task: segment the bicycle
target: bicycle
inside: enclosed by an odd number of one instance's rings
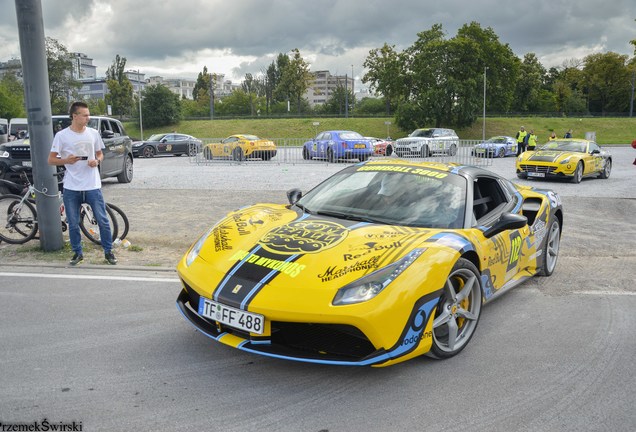
[[[34,205],[36,191],[48,196],[45,191],[37,191],[28,178],[27,171],[24,167],[14,166],[9,169],[19,173],[24,184],[22,185],[6,180],[0,179],[0,183],[8,187],[15,194],[7,194],[0,196],[0,215],[6,215],[5,225],[0,225],[0,240],[13,244],[23,244],[35,238],[38,231],[37,212]],[[117,206],[107,203],[106,208],[110,223],[113,240],[124,239],[129,230],[129,221],[123,211]],[[100,235],[96,219],[89,204],[83,204],[80,213],[80,228],[83,234],[91,241],[96,244],[101,245]],[[62,220],[62,231],[65,232],[68,228],[64,206],[61,193],[57,193],[60,203],[60,216]],[[118,217],[123,223],[123,235],[118,237],[119,230]],[[54,176],[61,176],[64,172],[57,172]]]

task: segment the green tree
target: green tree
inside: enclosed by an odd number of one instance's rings
[[[629,104],[629,97],[631,94],[630,71],[627,65],[628,56],[611,52],[588,55],[584,60],[585,64],[583,69],[584,81],[588,90],[589,104],[589,110],[592,112],[600,112],[604,114],[608,112],[623,112],[627,111]]]
[[[116,56],[114,62],[108,69],[106,73],[106,80],[108,91],[106,98],[106,102],[111,105],[113,114],[120,116],[131,114],[134,108],[133,88],[131,83],[124,72],[125,66],[127,61],[125,57]]]
[[[307,106],[302,103],[303,95],[309,86],[312,76],[309,70],[309,65],[302,57],[298,48],[292,50],[293,56],[288,64],[282,71],[281,79],[277,87],[277,94],[287,94],[290,101],[294,104],[298,114],[302,113],[303,107]]]
[[[75,77],[73,71],[73,58],[65,46],[53,38],[45,37],[45,47],[49,80],[49,87],[52,113],[60,112],[64,113],[68,112],[69,102],[73,99],[77,99],[77,90],[81,87],[81,83]]]
[[[351,107],[354,103],[354,97],[350,89],[346,88],[340,83],[338,83],[331,95],[320,109],[319,112],[326,114],[333,114],[344,115],[346,103],[350,106],[347,108],[351,111]]]
[[[380,116],[385,114],[386,109],[386,105],[385,98],[376,98],[366,97],[356,102],[355,109],[357,115],[371,115]]]
[[[253,115],[253,112],[257,112],[265,102],[263,97],[260,98],[255,95],[248,93],[242,89],[238,89],[222,99],[222,102],[215,106],[215,109],[219,115],[226,116],[246,116]]]
[[[26,117],[26,113],[24,99],[24,90],[22,84],[18,79],[14,73],[6,73],[0,80],[0,118]]]
[[[547,72],[534,53],[527,53],[521,63],[515,91],[515,96],[513,106],[513,111],[525,113],[538,111],[540,103],[541,90],[547,78]]]
[[[208,71],[207,66],[204,66],[202,72],[199,72],[195,85],[193,89],[193,99],[196,101],[201,101],[209,103],[209,93],[211,76]]]
[[[172,125],[178,123],[181,118],[181,109],[179,96],[170,91],[166,86],[159,84],[146,87],[143,91],[142,96],[143,101],[142,106],[143,120],[144,126],[149,128]]]
[[[397,106],[404,89],[403,76],[404,78],[403,70],[404,66],[399,54],[395,50],[395,46],[390,46],[385,43],[382,47],[371,50],[368,55],[363,64],[367,71],[362,78],[362,82],[369,85],[370,89],[383,95],[383,100],[385,103],[385,111],[387,115],[391,115],[391,106]]]

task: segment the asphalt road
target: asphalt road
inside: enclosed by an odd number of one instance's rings
[[[0,424],[29,423],[46,419],[51,423],[82,422],[82,430],[259,431],[565,431],[636,430],[636,336],[636,287],[635,218],[636,212],[636,167],[631,164],[636,152],[627,147],[615,150],[615,168],[609,180],[584,180],[580,185],[558,182],[526,182],[557,190],[564,197],[565,221],[559,263],[553,277],[532,279],[484,308],[477,333],[462,354],[443,362],[424,358],[381,369],[336,367],[295,363],[249,355],[214,342],[191,329],[173,305],[180,288],[172,268],[137,270],[113,267],[66,269],[59,267],[18,267],[0,265]],[[336,167],[316,162],[314,171],[303,165],[232,165],[196,166],[181,157],[135,161],[135,180],[129,185],[105,184],[105,193],[120,197],[168,187],[191,195],[196,189],[205,200],[220,201],[230,195],[232,205],[282,196],[291,185],[307,190]],[[493,162],[492,170],[510,173],[513,158]]]

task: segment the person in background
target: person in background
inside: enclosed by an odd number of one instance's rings
[[[636,140],[633,140],[631,144],[632,148],[636,149]],[[636,157],[633,163],[635,166],[636,164]]]
[[[533,132],[532,128],[527,136],[527,150],[530,151],[534,151],[536,148],[538,138],[536,134],[534,134],[534,130]]]
[[[516,135],[517,145],[517,156],[518,156],[525,151],[526,145],[526,140],[527,132],[524,127],[525,126],[521,126],[519,131],[518,131]]]
[[[570,129],[565,133],[564,138],[572,138],[572,129]]]
[[[549,141],[553,141],[557,139],[556,133],[553,131],[550,136],[549,139]]]
[[[90,119],[90,112],[87,104],[83,102],[74,102],[71,106],[69,112],[71,125],[55,134],[47,164],[66,167],[63,182],[63,197],[69,230],[70,241],[74,254],[69,263],[72,267],[83,261],[83,253],[81,241],[81,234],[79,225],[81,204],[86,203],[91,206],[99,227],[101,242],[105,255],[106,261],[110,264],[114,265],[118,262],[112,251],[112,236],[105,203],[101,189],[101,180],[99,166],[104,157],[103,152],[105,146],[98,131],[87,126]]]

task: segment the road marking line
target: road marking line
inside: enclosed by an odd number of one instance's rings
[[[603,295],[624,296],[636,296],[636,292],[618,291],[613,291],[602,290],[598,291],[573,291],[573,294],[590,295]]]
[[[76,279],[99,280],[110,280],[131,281],[154,282],[158,282],[179,283],[180,279],[170,278],[135,277],[103,275],[98,276],[96,275],[78,275],[48,274],[16,273],[4,272],[0,272],[0,277],[4,276],[13,277],[49,278],[62,279]]]

